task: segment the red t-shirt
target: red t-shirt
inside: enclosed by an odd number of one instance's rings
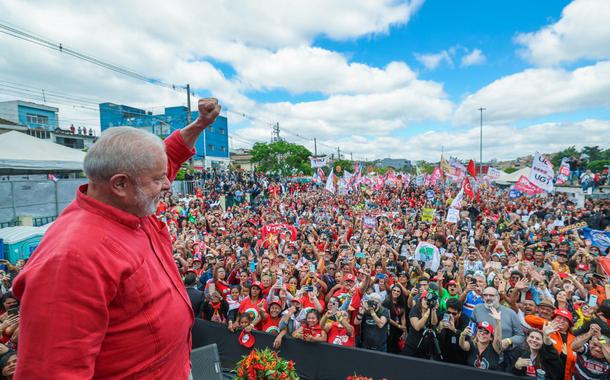
[[[336,322],[331,322],[332,324],[330,329],[328,333],[328,338],[327,342],[331,344],[340,345],[350,347],[355,347],[355,338],[353,335],[350,337],[346,328],[341,325],[341,323],[334,321]]]
[[[252,314],[252,320],[256,319],[259,315],[259,309],[258,305],[262,304],[265,310],[267,309],[267,304],[265,300],[261,299],[256,303],[252,302],[251,297],[246,297],[241,303],[238,310],[239,314],[248,313]],[[262,330],[262,320],[254,327],[258,330]]]
[[[282,316],[279,316],[275,318],[271,318],[268,314],[267,317],[264,322],[263,322],[261,331],[273,334],[274,335],[278,335],[280,331],[279,326],[278,328],[279,324],[281,317]]]

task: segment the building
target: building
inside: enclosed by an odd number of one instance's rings
[[[19,131],[38,138],[45,139],[50,139],[54,142],[68,147],[81,150],[89,148],[95,140],[96,136],[93,130],[82,127],[77,128],[73,126],[66,130],[59,128],[58,108],[48,106],[35,103],[18,100],[0,102],[0,134],[6,132],[13,130]]]
[[[126,126],[144,129],[161,137],[165,138],[174,131],[182,128],[187,125],[188,110],[185,106],[166,107],[163,114],[154,114],[141,109],[125,105],[119,105],[112,103],[103,103],[99,105],[100,111],[100,123],[102,131],[114,127]],[[219,116],[213,124],[200,136],[195,145],[197,152],[193,160],[194,167],[217,168],[225,168],[229,166],[228,122],[226,117]],[[198,117],[198,112],[192,112],[192,121]]]
[[[232,166],[236,169],[240,169],[246,171],[252,171],[255,169],[255,165],[251,161],[252,155],[250,149],[237,149],[232,151],[230,155],[230,161]]]
[[[383,159],[382,159],[377,162],[377,166],[383,168],[387,168],[391,167],[397,170],[410,170],[413,166],[411,160],[403,159],[397,159],[385,158]]]

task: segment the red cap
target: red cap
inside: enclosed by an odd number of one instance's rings
[[[355,281],[355,278],[353,274],[349,273],[348,273],[344,275],[343,279],[346,281]]]
[[[479,323],[477,327],[479,329],[483,329],[487,330],[492,336],[494,333],[494,328],[490,323],[486,321],[483,321]]]
[[[252,283],[251,287],[255,287],[255,286],[259,288],[261,291],[262,289],[262,284],[258,281],[256,281]]]
[[[255,343],[255,339],[254,335],[249,333],[244,330],[243,329],[238,338],[238,343],[247,348],[251,348],[254,344]]]
[[[451,280],[447,282],[447,286],[452,285],[457,285],[457,282],[455,280]]]
[[[568,274],[566,273],[559,273],[559,277],[562,279],[564,279],[568,277]]]
[[[573,316],[571,312],[563,308],[559,308],[554,311],[554,317],[563,317],[567,319],[570,324],[571,326],[573,322]]]

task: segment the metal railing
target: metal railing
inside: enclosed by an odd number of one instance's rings
[[[48,217],[43,217],[33,218],[33,226],[38,227],[45,225],[54,221],[55,219],[56,221],[57,216],[46,216]]]

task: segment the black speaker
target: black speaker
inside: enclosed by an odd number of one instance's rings
[[[200,347],[191,351],[191,371],[193,380],[223,380],[223,375],[217,345],[212,343],[211,345]]]

